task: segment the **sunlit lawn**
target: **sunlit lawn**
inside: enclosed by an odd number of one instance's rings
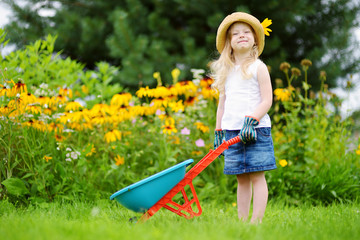
[[[5,240],[22,239],[120,239],[240,239],[360,239],[360,204],[339,204],[326,207],[322,206],[317,207],[304,205],[297,207],[284,206],[281,202],[273,201],[269,203],[264,221],[261,225],[252,225],[238,221],[236,215],[236,208],[232,204],[218,205],[211,203],[203,203],[203,215],[190,220],[180,217],[167,210],[161,210],[146,222],[141,224],[136,224],[129,221],[130,217],[141,216],[124,208],[118,203],[104,200],[93,203],[76,202],[64,204],[54,203],[24,208],[16,208],[5,201],[0,202],[0,238]]]

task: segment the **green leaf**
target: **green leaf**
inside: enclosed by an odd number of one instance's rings
[[[29,193],[29,192],[25,185],[24,181],[20,180],[22,179],[14,178],[9,178],[5,180],[2,183],[6,188],[9,193],[13,195],[20,196],[24,195]]]

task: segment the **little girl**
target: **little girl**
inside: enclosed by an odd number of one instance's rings
[[[259,20],[251,15],[241,12],[236,12],[226,17],[219,26],[216,39],[216,47],[220,54],[219,58],[210,64],[211,73],[214,80],[212,87],[220,92],[216,121],[214,148],[218,147],[223,141],[239,136],[242,142],[230,146],[224,153],[225,162],[224,173],[237,176],[237,195],[238,217],[244,221],[248,219],[251,201],[253,197],[253,210],[251,222],[256,223],[261,222],[266,208],[268,197],[268,190],[264,171],[276,169],[273,145],[271,134],[271,120],[267,113],[271,106],[273,97],[270,76],[266,65],[258,59],[264,48],[265,36],[263,27]]]

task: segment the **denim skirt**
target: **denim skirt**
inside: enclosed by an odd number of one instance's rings
[[[243,144],[242,142],[231,145],[228,149],[224,151],[224,157],[225,161],[224,170],[224,174],[235,175],[252,172],[265,171],[272,170],[277,168],[275,160],[274,153],[273,143],[271,135],[271,127],[264,127],[262,128],[256,128],[257,136],[257,141],[254,143]],[[237,136],[240,130],[226,130],[225,138],[228,140]]]

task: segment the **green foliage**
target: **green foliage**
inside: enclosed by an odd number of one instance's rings
[[[56,50],[62,50],[65,55],[85,63],[89,68],[93,68],[96,62],[105,61],[121,67],[115,80],[125,86],[135,88],[140,85],[154,86],[156,82],[151,77],[152,72],[158,71],[162,74],[164,82],[168,84],[172,81],[167,71],[177,66],[184,72],[180,79],[190,78],[190,67],[206,69],[208,62],[216,57],[215,40],[217,27],[225,16],[235,11],[244,11],[253,14],[261,21],[266,18],[273,20],[271,37],[266,37],[266,45],[262,58],[272,69],[272,75],[277,77],[280,73],[277,67],[284,59],[295,65],[303,58],[318,59],[317,64],[310,71],[309,83],[316,89],[320,89],[315,75],[321,70],[327,70],[329,87],[335,87],[337,78],[359,71],[358,60],[352,53],[359,47],[359,43],[352,37],[352,30],[360,24],[357,18],[360,6],[357,1],[349,0],[327,1],[318,0],[314,1],[261,0],[245,1],[247,0],[233,1],[215,0],[210,3],[203,0],[194,2],[189,0],[177,1],[173,0],[161,1],[130,0],[112,1],[93,0],[89,1],[74,0],[68,1],[50,1],[28,0],[22,8],[15,1],[3,0],[14,10],[14,18],[6,27],[10,37],[20,48],[49,34],[58,35]],[[40,16],[42,9],[54,10],[54,16]]]
[[[130,96],[128,103],[122,102],[117,106],[107,105],[122,86],[110,84],[118,69],[103,62],[97,63],[97,70],[84,70],[82,65],[69,59],[61,59],[59,54],[53,53],[54,37],[49,37],[8,55],[1,63],[0,114],[0,199],[25,204],[39,204],[60,200],[88,199],[92,200],[102,198],[107,199],[113,192],[192,157],[197,163],[212,147],[217,101],[212,97],[206,98],[210,80],[194,75],[194,81],[179,82],[180,89],[160,86],[156,89],[142,88],[138,90],[155,92],[159,95]],[[337,113],[329,110],[328,105],[339,104],[325,86],[326,74],[320,74],[320,91],[316,94],[311,92],[311,87],[308,81],[311,62],[303,60],[302,71],[292,71],[292,76],[288,76],[289,64],[285,76],[289,86],[275,89],[276,100],[270,114],[273,120],[273,137],[278,169],[267,173],[270,197],[284,200],[290,204],[299,204],[304,201],[313,204],[330,204],[334,202],[353,202],[359,199],[359,169],[360,145],[357,151],[350,150],[349,146],[359,145],[359,141],[351,138],[353,123],[350,119],[341,119]],[[223,175],[223,159],[217,159],[194,180],[194,185],[201,200],[209,200],[221,203],[234,201],[236,194],[236,177]],[[77,111],[73,109],[67,110],[64,105],[73,103],[74,97],[67,96],[69,101],[56,105],[56,110],[50,114],[39,112],[21,112],[28,93],[33,93],[38,99],[41,95],[58,97],[58,84],[63,84],[65,80],[79,101],[84,101],[88,107]],[[134,115],[117,122],[119,111],[130,115],[130,104],[146,109],[154,109],[152,113]],[[26,83],[30,83],[28,92],[13,92],[17,85],[11,82],[11,78],[20,78]],[[183,110],[171,110],[170,104],[174,98],[181,103],[193,99]],[[69,116],[83,112],[92,113],[86,116],[88,120],[79,123]],[[115,130],[122,134],[114,140],[107,140],[109,135],[114,134]],[[173,91],[181,91],[183,86],[192,88],[176,95]],[[87,93],[83,92],[76,95],[83,85],[87,87]],[[36,101],[24,107],[40,107]],[[292,87],[292,83],[297,83],[304,88],[296,89]],[[206,146],[196,145],[198,140],[203,140]],[[57,75],[65,67],[71,70]],[[165,121],[170,119],[174,121],[173,126]],[[62,125],[62,128],[54,128],[52,124]],[[206,128],[201,131],[196,123]],[[92,121],[96,121],[89,127],[84,127]],[[46,88],[40,86],[45,83],[50,85]],[[23,56],[28,56],[35,61],[28,60]],[[169,135],[164,133],[167,129],[171,130]],[[99,110],[91,112],[93,106]],[[157,103],[157,109],[150,108]],[[16,70],[21,63],[21,71]],[[155,101],[161,101],[160,105]]]
[[[97,62],[95,70],[85,70],[84,65],[68,57],[63,59],[60,52],[54,52],[54,48],[57,37],[49,35],[43,40],[38,40],[31,44],[26,46],[25,49],[15,51],[6,56],[4,60],[0,62],[1,69],[3,69],[3,76],[4,80],[9,80],[20,81],[30,86],[29,92],[38,95],[56,95],[56,91],[60,88],[71,88],[78,92],[74,97],[83,97],[88,94],[82,91],[81,86],[85,85],[88,91],[92,93],[87,102],[90,106],[102,101],[109,101],[113,95],[122,91],[124,89],[117,83],[113,83],[114,77],[118,70],[116,67],[112,66],[105,62]],[[4,47],[7,43],[4,39],[5,33],[1,28],[0,36],[3,36],[0,40]]]
[[[360,189],[358,155],[353,151],[349,151],[349,147],[355,139],[351,137],[353,125],[352,119],[342,120],[340,116],[333,112],[329,111],[327,107],[333,96],[324,86],[326,78],[324,74],[320,79],[322,88],[316,98],[314,92],[310,98],[306,96],[310,89],[306,81],[306,72],[308,68],[304,67],[303,95],[299,90],[295,91],[291,84],[286,88],[280,89],[279,93],[275,89],[275,94],[279,100],[282,94],[287,94],[288,98],[276,103],[274,107],[274,122],[273,127],[275,152],[278,159],[287,161],[287,165],[269,174],[269,188],[277,195],[292,203],[298,204],[300,199],[311,199],[316,203],[328,204],[337,201],[341,202],[358,197]],[[287,70],[284,71],[288,80]],[[297,76],[294,81],[300,81]]]

